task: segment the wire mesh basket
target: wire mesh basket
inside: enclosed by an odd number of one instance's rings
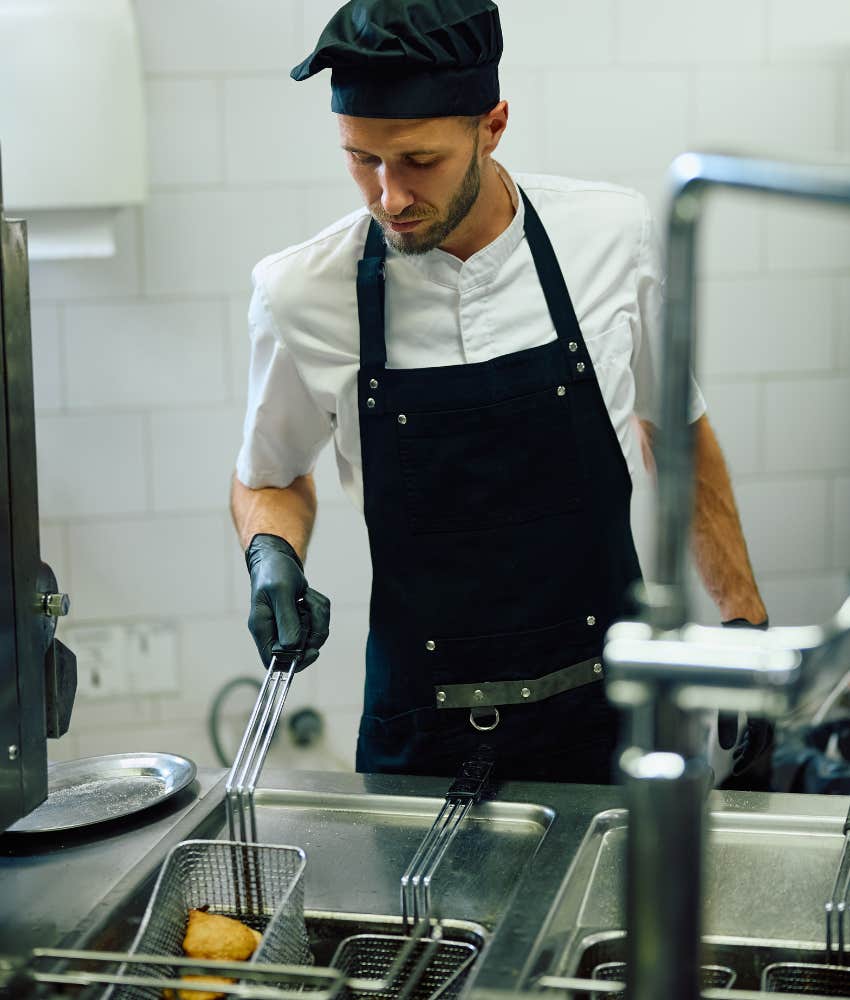
[[[730,989],[736,978],[736,973],[729,967],[717,965],[702,965],[701,970],[701,989]],[[626,962],[606,962],[594,967],[591,974],[593,980],[626,983]],[[623,1000],[627,994],[623,991],[614,993],[605,993],[606,1000]]]
[[[842,966],[808,963],[785,962],[772,964],[763,969],[761,987],[764,992],[779,993],[794,993],[800,995],[814,995],[836,997],[850,997],[850,967]]]
[[[184,841],[172,849],[164,863],[140,927],[128,955],[183,956],[182,946],[190,910],[204,908],[210,913],[234,918],[263,934],[262,941],[248,961],[304,966],[312,963],[303,911],[305,855],[301,848],[220,841]],[[159,991],[133,987],[120,987],[112,994],[113,1000],[162,1000]],[[123,969],[127,975],[145,975],[144,966]]]
[[[349,996],[379,1000],[395,1000],[403,993],[407,1000],[450,1000],[459,993],[468,971],[478,954],[478,948],[470,943],[425,938],[413,941],[405,935],[381,934],[362,934],[348,937],[341,942],[331,962],[331,967],[341,972],[350,980],[384,980],[392,977],[385,990],[379,991],[358,989],[356,982],[350,982],[347,988]],[[398,969],[394,969],[405,948],[409,948],[409,953]]]

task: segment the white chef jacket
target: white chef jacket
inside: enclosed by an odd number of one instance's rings
[[[365,207],[336,222],[310,240],[263,259],[253,270],[254,291],[249,312],[251,351],[248,403],[236,472],[240,481],[249,488],[286,487],[298,476],[311,472],[323,447],[333,436],[341,484],[356,506],[363,511],[363,483],[358,410],[359,329],[356,290],[357,262],[362,258],[370,216]],[[638,477],[642,465],[635,416],[658,423],[660,334],[663,275],[658,245],[646,199],[637,192],[610,184],[539,175],[517,175],[516,179],[540,215],[559,260],[608,411],[632,476]],[[387,248],[386,339],[388,368],[406,368],[478,363],[547,343],[557,338],[524,233],[524,207],[508,174],[501,170],[517,209],[512,223],[495,240],[464,262],[438,248],[419,256],[406,256]],[[705,412],[704,398],[694,384],[690,416],[693,421]]]

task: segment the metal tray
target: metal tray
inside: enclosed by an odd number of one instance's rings
[[[109,821],[147,809],[166,800],[190,784],[196,776],[196,764],[182,756],[165,753],[121,753],[52,764],[48,769],[48,799],[8,829],[10,833],[42,833],[64,831]]]

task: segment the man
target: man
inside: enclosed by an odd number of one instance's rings
[[[348,167],[367,205],[304,244],[263,260],[253,273],[251,382],[245,433],[232,492],[232,509],[252,577],[251,629],[267,666],[274,652],[303,650],[303,666],[313,662],[328,633],[329,601],[308,587],[302,569],[316,507],[311,471],[320,450],[333,435],[343,486],[365,513],[373,567],[365,704],[358,742],[357,770],[449,774],[484,740],[496,750],[502,777],[605,782],[611,778],[617,719],[605,698],[600,655],[605,630],[629,610],[629,591],[640,574],[630,529],[631,476],[640,455],[636,416],[650,432],[655,420],[661,275],[647,206],[641,195],[612,186],[545,177],[512,177],[492,158],[508,123],[508,104],[500,98],[497,67],[503,44],[496,5],[489,0],[354,0],[341,8],[322,34],[314,53],[292,72],[298,81],[331,67],[333,102]],[[724,618],[760,623],[766,615],[751,573],[725,466],[695,386],[692,410],[698,453],[695,551],[702,575]]]

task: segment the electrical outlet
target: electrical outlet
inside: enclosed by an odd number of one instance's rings
[[[62,638],[75,654],[77,662],[77,696],[82,700],[94,700],[121,696],[128,693],[128,680],[124,657],[124,627],[115,625],[91,626],[68,626],[63,632]]]

